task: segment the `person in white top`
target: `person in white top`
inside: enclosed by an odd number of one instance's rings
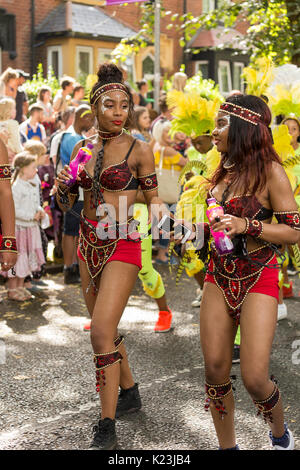
[[[26,136],[28,140],[33,139],[40,140],[45,144],[47,139],[46,132],[44,127],[41,123],[43,119],[43,115],[44,111],[43,107],[36,103],[33,103],[29,108],[29,112],[30,118],[20,124],[20,129]]]
[[[15,155],[23,150],[21,142],[19,127],[19,123],[15,120],[16,112],[16,106],[14,98],[5,97],[0,100],[0,127],[6,130],[8,134],[8,139],[6,144],[8,152],[9,158],[10,163],[11,163]]]
[[[35,271],[39,271],[41,267],[45,262],[45,258],[43,252],[39,224],[46,214],[40,204],[39,196],[35,184],[30,181],[36,176],[37,168],[36,157],[32,156],[28,152],[24,151],[15,157],[14,164],[15,169],[13,179],[12,190],[15,207],[16,221],[16,241],[19,254],[16,265],[14,267],[15,275],[10,270],[8,274],[8,298],[12,300],[23,301],[32,298],[31,294],[24,286],[24,278]]]
[[[73,92],[75,80],[71,77],[65,76],[61,78],[60,83],[61,88],[56,94],[53,101],[53,108],[55,113],[61,113],[67,109],[68,105],[68,101],[72,100],[70,96]]]

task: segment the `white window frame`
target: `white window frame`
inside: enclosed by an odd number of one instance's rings
[[[234,82],[234,69],[237,65],[237,67],[242,67],[243,70],[245,68],[245,64],[242,62],[234,62],[233,65],[233,80]],[[243,79],[241,79],[241,87],[240,91],[243,93],[244,92],[245,84]],[[234,88],[235,86],[235,84],[233,83]]]
[[[220,91],[220,93],[224,95],[226,98],[226,95],[228,95],[232,89],[232,81],[231,72],[230,61],[228,61],[220,60],[218,63],[218,80]],[[224,91],[224,89],[221,76],[221,67],[224,66],[227,68],[228,76],[228,81],[229,89],[228,91]]]
[[[76,46],[76,50],[75,69],[75,74],[78,79],[80,74],[79,67],[79,56],[80,52],[87,53],[89,53],[89,70],[88,74],[92,74],[93,72],[93,47],[89,46]]]
[[[209,67],[209,61],[207,60],[199,60],[195,62],[195,73],[199,73],[197,72],[201,71],[200,65],[208,65]]]
[[[215,10],[215,0],[207,0],[208,4],[207,3],[207,7],[204,7],[204,0],[202,0],[202,13],[208,13],[214,10]]]
[[[100,58],[101,53],[108,54],[110,55],[111,53],[114,49],[110,48],[98,48],[98,65],[102,62],[104,62]]]
[[[152,53],[148,52],[142,59],[142,70],[143,68],[143,64],[144,60],[148,58],[149,56],[155,65],[155,58]],[[154,74],[145,74],[145,76],[143,71],[143,78],[147,80],[153,80],[154,78]]]
[[[56,46],[48,46],[47,49],[47,68],[48,70],[50,65],[54,71],[51,59],[51,56],[52,52],[58,52],[58,78],[62,77],[63,73],[62,62],[62,46],[58,45],[54,45]]]

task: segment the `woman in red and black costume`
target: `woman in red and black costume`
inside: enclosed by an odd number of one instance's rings
[[[77,183],[68,189],[64,183],[70,178],[67,167],[58,175],[58,202],[61,208],[65,210],[71,207],[76,198],[79,186],[84,189],[84,206],[81,223],[78,254],[80,261],[80,272],[84,297],[91,317],[91,338],[96,369],[96,389],[100,393],[101,409],[101,419],[96,427],[91,449],[113,449],[116,445],[115,418],[128,411],[134,411],[141,407],[139,392],[131,373],[122,336],[117,333],[118,325],[141,266],[141,243],[135,222],[128,211],[135,203],[138,187],[142,190],[148,205],[162,204],[157,195],[157,182],[153,155],[148,145],[135,139],[123,130],[133,113],[133,102],[130,90],[123,82],[121,70],[115,64],[103,64],[98,70],[98,81],[93,87],[90,97],[91,108],[98,124],[98,132],[96,138],[87,144],[92,155],[89,161],[79,167]],[[73,152],[73,158],[78,153],[83,144],[79,142]],[[121,388],[118,400],[119,384]]]
[[[8,155],[7,150],[2,140],[0,138],[0,260],[1,270],[8,271],[13,268],[17,260],[17,250],[15,232],[15,211],[11,188],[11,167],[8,161]]]
[[[262,99],[249,95],[234,95],[222,104],[216,119],[216,126],[212,134],[216,146],[222,156],[220,164],[213,176],[208,197],[213,197],[224,207],[224,215],[210,227],[215,231],[226,231],[233,241],[235,248],[234,253],[220,256],[211,242],[211,251],[200,310],[200,339],[205,361],[206,389],[206,409],[210,408],[219,442],[220,449],[237,449],[234,425],[234,401],[230,376],[232,361],[232,351],[238,323],[241,329],[240,363],[243,382],[259,411],[271,427],[270,438],[274,449],[284,450],[293,448],[293,437],[284,421],[282,402],[277,384],[269,376],[269,364],[271,349],[276,327],[278,294],[278,268],[274,249],[276,245],[295,244],[300,240],[300,219],[290,183],[272,144],[270,109]],[[204,234],[209,237],[209,227],[205,223]],[[273,215],[277,218],[278,224],[271,223]],[[203,225],[198,225],[195,230],[203,230]]]

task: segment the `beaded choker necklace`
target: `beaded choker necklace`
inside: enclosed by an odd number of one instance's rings
[[[98,130],[98,134],[101,139],[106,140],[111,140],[116,138],[122,135],[124,131],[124,128],[122,128],[122,130],[116,133],[114,132],[108,132],[100,130]]]

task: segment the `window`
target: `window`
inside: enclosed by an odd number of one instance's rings
[[[148,54],[145,58],[142,63],[143,77],[147,80],[151,79],[150,80],[154,78],[154,59],[152,55]]]
[[[241,76],[242,73],[244,68],[244,63],[238,62],[234,62],[233,67],[233,87],[235,90],[239,90],[242,92],[244,92],[244,81],[242,77]]]
[[[77,79],[81,79],[84,81],[87,76],[88,75],[93,73],[93,48],[91,47],[81,46],[77,46],[76,49],[76,75]]]
[[[196,73],[200,71],[202,74],[202,78],[204,79],[208,79],[209,77],[209,62],[205,60],[201,61],[197,61],[195,65],[196,71]]]
[[[215,2],[216,4],[215,0],[202,0],[202,13],[208,13],[214,10],[216,7]]]
[[[57,78],[61,77],[63,73],[62,68],[62,53],[61,46],[51,46],[47,48],[47,62],[48,68],[52,67],[54,73]]]
[[[110,62],[111,60],[111,55],[112,49],[100,48],[98,50],[98,64],[101,64],[106,62]]]
[[[226,95],[227,94],[232,90],[232,82],[231,77],[230,62],[228,61],[219,61],[218,70],[218,79],[220,90],[220,92]]]

